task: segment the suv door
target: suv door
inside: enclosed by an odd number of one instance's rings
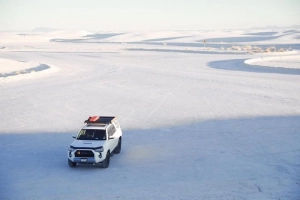
[[[115,129],[114,125],[111,124],[108,128],[107,131],[108,129],[108,139],[110,146],[111,151],[115,149],[115,148],[118,144],[118,139],[119,139],[115,133],[116,133],[116,127]]]

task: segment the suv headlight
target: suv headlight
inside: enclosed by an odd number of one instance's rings
[[[104,150],[104,148],[102,146],[98,148],[93,151],[99,152],[103,152]]]
[[[68,150],[72,152],[76,150],[70,146]]]

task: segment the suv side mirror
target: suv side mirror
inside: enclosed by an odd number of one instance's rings
[[[72,138],[76,139],[76,136],[72,135]]]

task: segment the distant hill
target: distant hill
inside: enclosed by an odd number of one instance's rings
[[[46,27],[37,27],[33,29],[32,32],[48,32],[60,30],[58,29]]]
[[[291,26],[269,26],[257,27],[253,27],[249,29],[300,29],[300,25],[295,25]]]

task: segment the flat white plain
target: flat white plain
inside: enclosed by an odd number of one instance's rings
[[[267,30],[249,32],[239,31],[164,31],[158,32],[100,33],[96,35],[83,31],[59,31],[38,34],[0,33],[0,108],[1,112],[0,119],[0,199],[225,199],[300,199],[300,89],[299,56],[297,49],[299,30],[271,32]],[[117,115],[123,130],[123,148],[121,154],[112,156],[109,169],[83,165],[72,169],[67,165],[67,150],[72,140],[71,136],[76,134],[87,117],[94,115]],[[250,54],[243,50],[231,49],[232,45],[247,46],[268,45],[286,48],[286,52],[281,52]],[[18,73],[42,64],[47,65],[48,69]],[[237,44],[228,43],[229,37],[243,39]],[[213,42],[209,42],[208,38],[216,38],[213,47]],[[293,46],[294,51],[281,45]]]

